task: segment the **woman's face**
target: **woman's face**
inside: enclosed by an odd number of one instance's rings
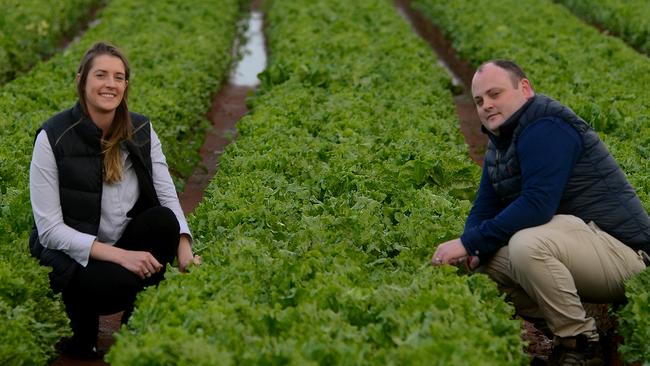
[[[125,72],[125,67],[120,58],[109,55],[99,55],[93,59],[92,66],[88,73],[85,88],[85,96],[88,113],[92,116],[96,114],[113,114],[122,100],[128,83]]]

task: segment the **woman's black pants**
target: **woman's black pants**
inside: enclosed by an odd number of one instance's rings
[[[142,279],[136,274],[117,264],[105,261],[90,259],[86,267],[80,266],[63,292],[63,299],[73,332],[72,342],[74,347],[80,349],[91,349],[97,344],[99,325],[99,316],[124,311],[121,322],[125,324],[132,311],[137,293],[145,287],[158,284],[163,278],[166,266],[174,260],[179,241],[179,224],[173,212],[166,207],[160,206],[146,210],[131,220],[115,246],[129,250],[150,252],[163,266],[162,270],[148,278]]]

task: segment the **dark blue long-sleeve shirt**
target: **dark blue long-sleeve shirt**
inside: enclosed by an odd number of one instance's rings
[[[582,151],[583,145],[579,133],[567,123],[557,117],[545,117],[529,125],[520,135],[516,143],[516,149],[521,171],[522,190],[520,195],[512,201],[504,203],[497,195],[484,168],[477,196],[466,222],[464,232],[460,238],[469,255],[478,255],[482,263],[501,247],[507,244],[511,236],[523,229],[547,223],[556,213],[566,185],[574,166]]]

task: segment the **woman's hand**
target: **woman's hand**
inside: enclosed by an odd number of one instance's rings
[[[156,259],[151,253],[143,251],[134,251],[124,250],[125,253],[120,264],[143,279],[150,277],[161,270],[163,266]]]
[[[162,266],[151,253],[144,251],[131,251],[109,245],[96,241],[95,240],[91,248],[90,257],[96,259],[112,262],[120,265],[139,276],[142,279],[150,277],[161,270]]]
[[[179,242],[178,250],[177,257],[178,255],[179,268],[181,272],[185,272],[190,264],[199,265],[201,264],[201,257],[192,253],[192,251],[189,236],[185,234],[181,234]]]

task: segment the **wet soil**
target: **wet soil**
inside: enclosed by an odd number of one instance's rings
[[[464,137],[466,144],[468,148],[468,152],[472,160],[477,164],[481,166],[483,165],[483,159],[488,140],[488,136],[481,131],[481,123],[478,117],[473,100],[468,94],[462,94],[454,97],[454,101],[459,120],[459,128]]]
[[[185,214],[192,212],[199,204],[208,185],[218,168],[218,161],[226,146],[236,138],[236,123],[249,112],[246,103],[246,97],[255,91],[256,83],[249,76],[256,73],[256,69],[259,65],[249,66],[244,69],[234,68],[233,74],[240,72],[248,75],[231,75],[230,79],[224,84],[214,99],[211,107],[207,114],[207,118],[212,122],[212,129],[207,132],[204,143],[199,152],[202,160],[186,183],[184,191],[179,194],[180,203]],[[263,49],[248,49],[255,58],[263,58],[267,49],[266,44],[256,45]],[[248,10],[252,13],[261,11],[263,0],[251,0]],[[262,17],[262,28],[259,32],[263,32],[263,14]],[[247,61],[245,56],[239,63]],[[242,81],[249,84],[239,85]],[[246,45],[240,45],[246,49]]]
[[[225,148],[236,136],[236,124],[248,111],[245,102],[246,96],[253,91],[253,87],[238,86],[227,83],[213,100],[212,106],[207,115],[214,127],[206,134],[205,141],[200,150],[202,161],[188,180],[183,191],[179,196],[183,211],[187,214],[191,212],[196,208],[203,197],[204,191],[218,168],[218,160]]]

